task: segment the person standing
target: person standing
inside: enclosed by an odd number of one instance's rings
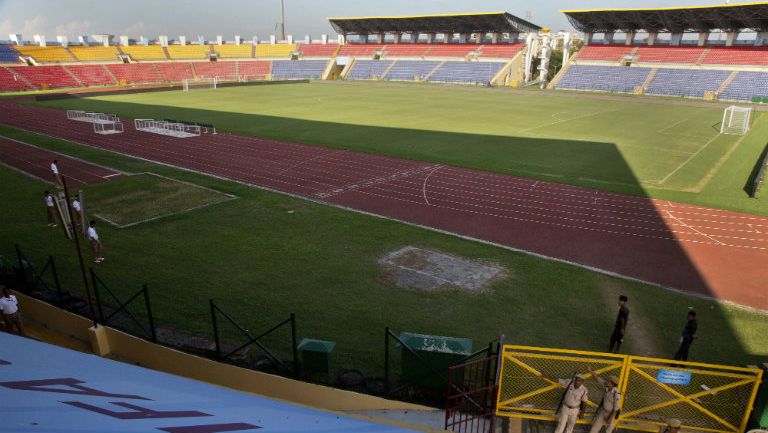
[[[102,255],[102,246],[95,228],[96,222],[95,220],[91,220],[87,232],[87,237],[90,243],[93,253],[95,263],[101,263],[104,259]]]
[[[624,337],[629,314],[629,310],[626,305],[628,298],[624,295],[620,295],[618,302],[619,308],[613,332],[610,339],[610,343],[608,353],[618,353]]]
[[[597,379],[605,388],[603,396],[597,411],[593,419],[593,423],[591,428],[590,433],[600,433],[601,429],[605,426],[605,433],[612,433],[615,426],[615,421],[619,412],[621,400],[621,395],[618,390],[619,379],[612,374],[607,381],[599,376],[590,369],[591,375]]]
[[[680,345],[674,357],[674,360],[688,361],[689,350],[693,340],[697,338],[696,335],[698,325],[696,317],[696,312],[693,310],[688,310],[687,321],[682,333],[680,340]]]
[[[77,196],[75,196],[72,202],[72,208],[75,214],[73,216],[73,225],[74,231],[78,231],[80,228],[80,221],[82,217],[82,210],[80,202]]]
[[[57,226],[55,218],[55,205],[53,196],[46,190],[44,194],[44,203],[46,208],[48,223],[48,227],[55,227]]]
[[[581,375],[576,375],[571,379],[561,379],[555,380],[547,378],[549,381],[557,383],[565,389],[558,409],[559,415],[559,421],[554,433],[572,433],[578,418],[582,417],[588,397],[588,389],[584,386],[585,376]]]
[[[55,179],[55,183],[57,187],[63,188],[63,184],[59,170],[58,165],[58,160],[54,159],[50,166],[50,168],[53,174]]]
[[[6,332],[19,335],[20,336],[25,336],[24,330],[20,318],[17,299],[10,288],[2,286],[2,296],[0,299],[0,312],[2,312],[3,318],[6,325]]]

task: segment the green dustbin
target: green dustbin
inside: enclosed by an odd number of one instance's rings
[[[305,338],[298,344],[298,349],[301,354],[302,362],[302,366],[305,372],[310,373],[326,373],[330,372],[331,364],[331,354],[336,344],[334,341],[328,341]]]
[[[446,386],[447,371],[448,367],[458,364],[467,356],[472,353],[472,339],[428,335],[403,332],[399,337],[401,341],[417,354],[421,360],[403,346],[402,351],[402,375],[405,381],[417,385],[436,390],[444,390]]]

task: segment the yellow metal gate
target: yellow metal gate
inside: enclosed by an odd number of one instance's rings
[[[506,345],[501,352],[501,367],[496,416],[556,421],[557,408],[564,390],[563,385],[576,374],[587,373],[590,368],[606,380],[612,374],[620,379],[619,389],[622,393],[622,407],[618,420],[619,428],[655,432],[671,418],[681,419],[684,429],[718,433],[743,433],[762,378],[762,370],[757,369],[629,356],[606,353]],[[589,424],[603,395],[603,387],[598,381],[588,377],[584,385],[590,390],[586,416],[578,423]]]

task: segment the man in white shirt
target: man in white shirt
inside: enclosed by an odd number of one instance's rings
[[[2,313],[6,326],[6,331],[13,334],[14,333],[20,336],[25,336],[22,324],[20,319],[17,300],[11,289],[6,287],[2,287],[2,296],[0,299],[0,311]]]
[[[51,163],[50,167],[55,179],[56,185],[59,187],[63,187],[63,182],[62,182],[58,167],[58,160],[56,159]]]
[[[55,216],[55,205],[53,197],[50,193],[46,190],[44,194],[44,201],[46,209],[48,221],[48,227],[56,227]]]
[[[82,211],[81,205],[79,200],[76,195],[72,202],[72,208],[74,211],[73,219],[74,217],[73,225],[76,230],[79,230],[80,226],[80,221],[82,217],[81,213]]]
[[[91,219],[89,227],[87,231],[87,237],[91,245],[94,257],[94,263],[101,263],[104,259],[102,256],[102,246],[95,228],[96,221]]]

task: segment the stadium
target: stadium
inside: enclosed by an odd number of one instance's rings
[[[727,433],[768,430],[768,266],[768,203],[761,191],[768,168],[768,2],[651,8],[633,7],[557,11],[573,28],[554,31],[530,15],[505,11],[328,17],[325,35],[287,34],[284,19],[271,35],[213,37],[10,33],[0,44],[0,190],[3,200],[0,251],[1,371],[3,431],[332,432],[549,432],[566,420],[574,381],[582,380],[588,392],[566,429],[587,432],[599,419],[622,431],[668,432]],[[617,404],[605,410],[606,388],[619,391]]]

